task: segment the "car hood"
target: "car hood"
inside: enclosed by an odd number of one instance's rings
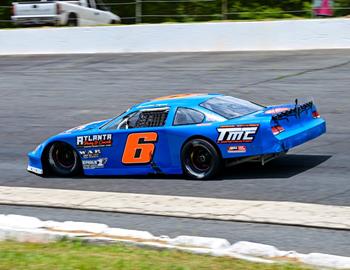
[[[109,121],[111,120],[109,119],[105,120],[92,122],[82,125],[72,128],[63,132],[62,134],[74,134],[79,132],[92,130],[97,129]]]

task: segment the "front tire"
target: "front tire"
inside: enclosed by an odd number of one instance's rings
[[[48,155],[48,163],[53,174],[61,176],[73,176],[78,174],[81,170],[81,162],[79,157],[77,153],[69,144],[62,142],[56,142],[49,148]]]
[[[202,180],[211,179],[218,175],[221,167],[221,159],[220,155],[216,149],[211,143],[206,140],[202,139],[194,139],[189,141],[183,146],[181,154],[181,159],[183,172],[186,177],[191,179]]]

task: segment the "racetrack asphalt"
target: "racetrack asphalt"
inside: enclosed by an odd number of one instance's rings
[[[254,200],[288,201],[350,206],[350,104],[350,50],[327,50],[322,51],[273,52],[201,53],[113,54],[91,55],[25,56],[2,56],[0,60],[0,131],[1,186],[17,186],[156,194]],[[292,151],[285,157],[272,161],[264,166],[245,164],[228,169],[222,179],[204,182],[184,180],[180,177],[121,177],[64,179],[60,178],[41,178],[26,172],[26,154],[49,136],[78,125],[92,121],[108,118],[120,113],[136,102],[155,97],[184,92],[216,92],[228,94],[266,104],[276,104],[290,102],[297,98],[314,98],[321,114],[327,121],[327,134]]]

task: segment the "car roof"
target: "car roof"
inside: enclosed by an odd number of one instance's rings
[[[190,107],[192,106],[196,106],[205,101],[216,96],[222,96],[222,94],[200,93],[186,93],[184,94],[179,94],[161,97],[152,100],[148,100],[134,106],[135,109],[150,108],[162,107],[181,106],[186,106]]]

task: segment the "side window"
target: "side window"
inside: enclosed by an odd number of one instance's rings
[[[161,110],[144,110],[138,111],[129,115],[126,117],[118,124],[117,129],[130,129],[134,128],[153,127],[159,127],[164,126],[168,115],[168,109],[164,110],[165,109]]]
[[[203,122],[205,118],[205,115],[202,113],[196,110],[188,108],[179,107],[176,112],[173,124],[174,126],[179,125],[185,125],[194,124],[198,124]]]
[[[96,8],[100,10],[106,11],[110,11],[108,7],[106,6],[102,0],[96,0]]]

